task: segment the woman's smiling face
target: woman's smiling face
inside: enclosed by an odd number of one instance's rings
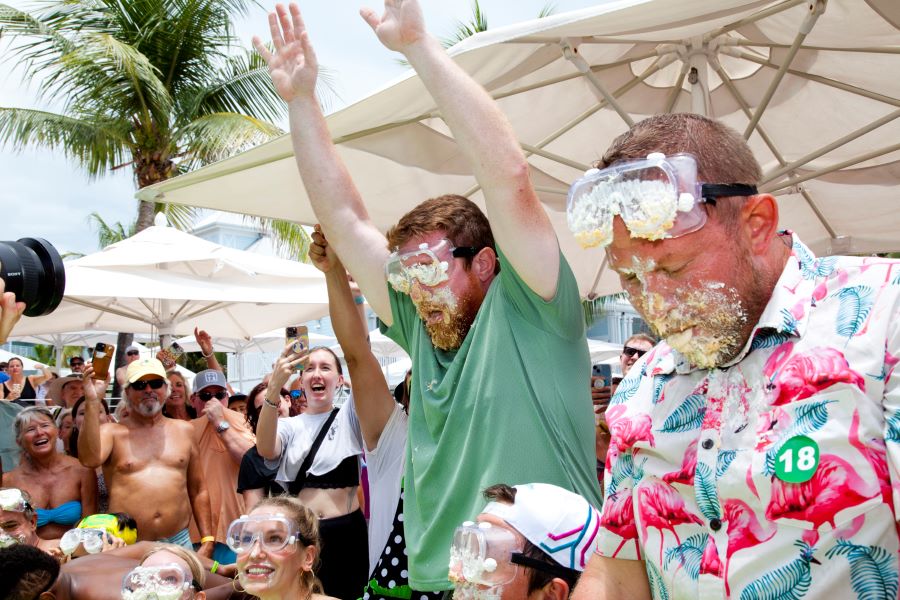
[[[316,550],[296,542],[286,545],[283,549],[275,551],[265,549],[257,539],[247,553],[237,555],[237,566],[240,582],[248,594],[259,597],[274,598],[287,598],[292,586],[298,583],[301,571],[311,570]],[[261,506],[250,512],[250,516],[268,515],[273,516],[284,516],[284,510],[274,506]],[[265,523],[259,523],[260,527],[265,528]],[[262,530],[261,535],[266,533]]]
[[[313,350],[309,357],[309,361],[302,374],[302,383],[307,401],[307,412],[313,414],[324,412],[332,408],[336,389],[343,385],[343,378],[338,369],[335,357],[326,349]]]

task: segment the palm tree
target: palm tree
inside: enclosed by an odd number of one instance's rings
[[[43,3],[40,9],[29,13],[0,3],[0,36],[9,38],[8,56],[24,68],[27,78],[39,78],[41,97],[63,105],[60,113],[28,108],[0,108],[0,143],[17,149],[32,146],[60,150],[93,177],[130,166],[139,189],[265,141],[282,132],[274,123],[285,116],[285,106],[272,86],[264,62],[255,52],[236,46],[230,12],[244,14],[251,0],[68,0]],[[183,229],[194,219],[189,207],[141,202],[134,231],[140,231],[152,224],[155,213],[163,210],[172,224]],[[266,225],[294,246],[295,256],[306,249],[305,232],[298,226]],[[323,89],[328,90],[331,82],[326,71]]]
[[[61,0],[44,2],[32,13],[0,3],[0,38],[6,38],[10,49],[4,54],[23,68],[28,79],[40,80],[39,91],[44,99],[64,106],[61,112],[24,108],[0,108],[0,143],[18,149],[30,146],[61,151],[94,178],[130,166],[139,189],[265,141],[282,132],[274,123],[285,116],[285,105],[273,88],[263,60],[254,52],[237,46],[230,13],[245,14],[251,0]],[[185,227],[194,217],[190,208],[140,201],[134,231],[139,232],[152,224],[155,213],[163,210],[173,225]],[[298,243],[297,250],[304,250],[307,243],[305,232],[294,224],[279,224],[272,227]],[[124,350],[131,342],[131,334],[119,334],[117,366],[124,363]],[[329,86],[328,74],[319,80]]]

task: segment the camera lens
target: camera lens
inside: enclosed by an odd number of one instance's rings
[[[46,315],[54,311],[62,300],[65,288],[65,269],[60,255],[50,243],[41,238],[22,238],[17,241],[0,241],[0,275],[5,283],[5,291],[14,293],[17,301],[26,303],[25,315],[31,317]]]

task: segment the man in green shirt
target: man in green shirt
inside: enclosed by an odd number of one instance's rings
[[[480,512],[479,490],[498,482],[545,482],[574,491],[598,506],[601,498],[595,474],[593,418],[587,383],[590,368],[576,279],[561,254],[555,234],[530,182],[528,165],[508,121],[489,95],[450,59],[438,41],[426,33],[420,8],[416,0],[387,0],[382,18],[366,8],[361,12],[385,47],[403,53],[427,87],[481,185],[490,222],[474,203],[454,194],[431,199],[412,210],[385,237],[376,229],[333,144],[314,92],[318,65],[297,7],[279,8],[269,20],[275,49],[272,53],[257,38],[254,45],[267,61],[276,88],[289,105],[292,137],[299,171],[324,233],[383,322],[384,330],[408,351],[414,361],[406,463],[404,518],[412,588],[430,591],[448,589],[449,547],[455,526]]]

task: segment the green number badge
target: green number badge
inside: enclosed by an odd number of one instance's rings
[[[777,454],[775,461],[775,475],[783,481],[791,483],[803,483],[810,480],[814,474],[819,464],[819,448],[816,442],[807,436],[796,436],[786,441]]]

